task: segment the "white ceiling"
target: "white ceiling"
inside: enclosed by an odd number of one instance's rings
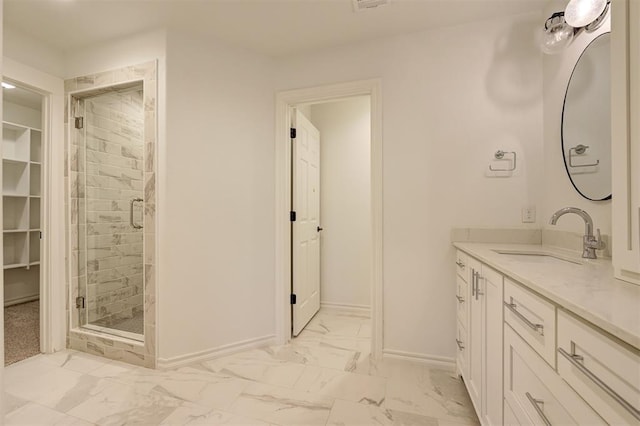
[[[303,51],[334,46],[431,28],[458,24],[501,16],[541,11],[546,0],[393,0],[386,6],[357,13],[353,12],[351,0],[82,0],[4,0],[4,25],[29,35],[61,51],[67,51],[144,31],[165,27],[187,29],[274,57],[295,54]]]

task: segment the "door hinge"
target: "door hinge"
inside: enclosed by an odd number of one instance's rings
[[[296,295],[297,294],[291,294],[290,297],[290,303],[293,305],[295,305],[297,300]]]
[[[81,296],[77,297],[76,298],[76,308],[79,309],[84,309],[85,307],[85,298]]]
[[[294,211],[290,211],[290,220],[291,222],[295,222],[296,220],[296,212]]]
[[[75,117],[75,128],[78,129],[83,129],[83,117]]]
[[[291,128],[290,131],[290,138],[295,139],[297,135],[297,133],[296,128]]]
[[[39,239],[42,240],[43,238],[43,234],[40,230],[39,235]]]

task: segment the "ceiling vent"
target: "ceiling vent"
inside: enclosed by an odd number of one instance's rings
[[[359,12],[363,11],[377,8],[384,5],[388,4],[390,0],[352,0],[353,6],[355,12]]]

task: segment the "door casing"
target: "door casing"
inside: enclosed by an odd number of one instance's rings
[[[383,249],[382,208],[383,204],[382,187],[382,122],[381,79],[370,79],[351,82],[284,91],[276,94],[276,118],[275,199],[276,203],[275,216],[275,277],[276,281],[275,304],[276,339],[278,344],[286,344],[291,338],[291,315],[290,302],[291,280],[291,228],[289,218],[291,207],[291,162],[292,154],[290,138],[291,109],[299,104],[328,102],[355,96],[368,95],[371,100],[371,208],[372,230],[372,281],[371,298],[372,354],[375,359],[381,359],[383,346]]]
[[[65,238],[64,203],[60,202],[64,197],[64,84],[63,80],[5,57],[3,61],[3,78],[10,80],[43,96],[43,157],[42,218],[41,229],[43,233],[40,284],[40,351],[46,353],[50,353],[64,349],[66,345],[65,294]]]

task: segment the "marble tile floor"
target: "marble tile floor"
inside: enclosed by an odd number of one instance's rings
[[[395,360],[374,361],[369,358],[370,338],[369,318],[322,310],[291,344],[252,350],[168,370],[150,370],[70,350],[48,355],[38,355],[5,368],[5,425],[219,425],[409,425],[458,426],[479,424],[462,383],[451,371]]]

